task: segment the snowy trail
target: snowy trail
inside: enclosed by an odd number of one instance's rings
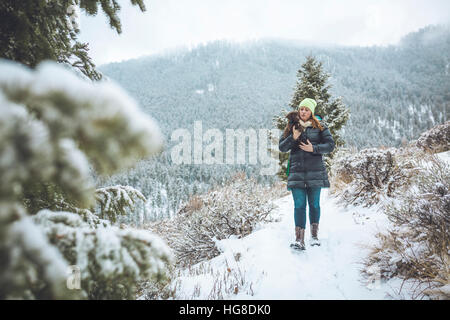
[[[290,249],[289,245],[294,239],[293,199],[291,194],[273,202],[279,207],[273,211],[273,217],[278,217],[280,221],[262,225],[260,229],[242,239],[232,238],[219,241],[218,245],[223,254],[209,261],[210,274],[193,275],[180,277],[178,293],[183,294],[185,298],[206,299],[213,297],[211,293],[218,284],[218,278],[227,278],[227,269],[237,283],[243,280],[237,293],[229,291],[222,296],[226,299],[386,299],[386,292],[393,293],[388,284],[382,284],[369,289],[367,281],[361,277],[359,270],[363,267],[361,263],[367,251],[363,246],[374,242],[376,232],[384,229],[387,222],[385,215],[376,211],[377,207],[366,208],[350,206],[345,208],[337,204],[334,198],[329,196],[328,189],[322,189],[321,200],[321,216],[319,234],[322,243],[321,247],[309,247],[310,230],[308,221],[305,239],[307,250],[303,252],[296,252]],[[233,280],[223,280],[222,287],[233,286]],[[197,287],[197,295],[192,295],[193,287]]]

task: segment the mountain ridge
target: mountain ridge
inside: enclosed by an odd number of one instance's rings
[[[178,115],[183,114],[183,128],[190,127],[195,120],[202,120],[207,127],[222,129],[227,128],[272,128],[271,118],[289,105],[296,82],[296,72],[310,53],[323,63],[324,69],[331,74],[330,80],[332,96],[341,96],[351,112],[350,120],[343,131],[344,138],[349,145],[359,147],[386,145],[398,146],[405,140],[415,139],[423,131],[446,120],[450,104],[448,71],[450,62],[450,32],[448,27],[430,26],[405,36],[396,46],[379,47],[309,46],[299,43],[295,45],[283,39],[263,39],[246,43],[233,43],[226,41],[217,41],[198,46],[188,51],[179,50],[170,55],[151,56],[105,65],[100,69],[106,76],[118,82],[138,100],[145,111],[152,115],[160,122],[165,134],[169,134],[179,122]]]

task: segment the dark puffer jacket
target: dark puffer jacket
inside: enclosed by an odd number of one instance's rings
[[[329,188],[330,186],[326,169],[322,158],[322,154],[329,153],[333,151],[335,143],[328,128],[322,125],[324,129],[321,133],[319,128],[314,128],[310,126],[305,129],[297,140],[293,140],[293,135],[291,132],[285,139],[282,132],[279,141],[279,150],[282,152],[288,152],[290,149],[289,161],[290,159],[290,165],[287,188],[288,190],[292,188],[321,187]],[[302,150],[299,146],[301,140],[308,139],[313,146],[313,152],[309,152]]]

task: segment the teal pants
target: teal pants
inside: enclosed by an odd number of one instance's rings
[[[291,189],[294,201],[294,216],[295,226],[297,227],[306,228],[306,205],[308,202],[309,210],[309,220],[310,224],[315,223],[319,223],[320,215],[320,195],[321,187],[314,188],[295,188]]]

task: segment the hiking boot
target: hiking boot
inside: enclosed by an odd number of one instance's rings
[[[291,244],[291,248],[293,248],[299,250],[304,250],[306,249],[304,241],[305,229],[300,227],[295,227],[295,233],[296,237],[295,242]]]
[[[313,246],[320,246],[320,242],[318,238],[318,234],[319,224],[317,223],[312,223],[311,226],[311,238],[310,245]]]

